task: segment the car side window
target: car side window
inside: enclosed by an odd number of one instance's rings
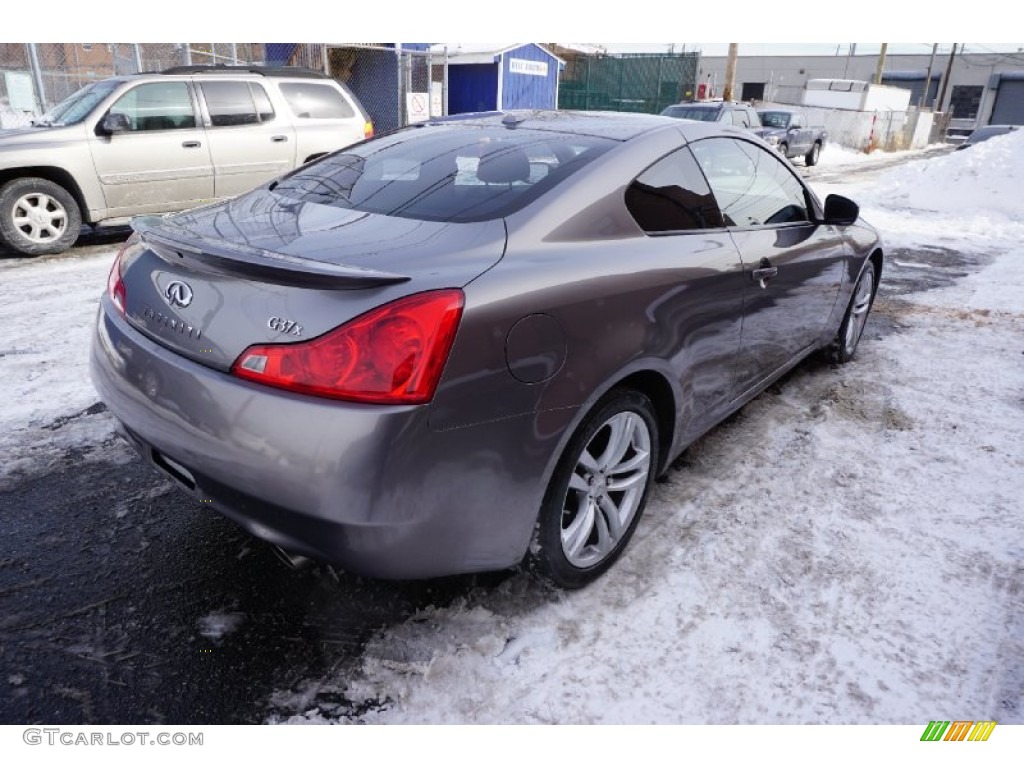
[[[260,123],[260,117],[248,81],[212,81],[199,83],[200,88],[208,110],[212,126],[217,127],[251,125]]]
[[[187,83],[181,82],[142,83],[121,96],[111,107],[108,113],[124,115],[128,119],[129,131],[136,132],[195,128],[197,124],[193,103]]]
[[[307,119],[328,118],[332,119],[353,117],[355,113],[345,96],[333,86],[322,83],[310,82],[311,83],[281,82],[280,89],[296,118]]]
[[[793,173],[776,155],[749,142],[730,138],[711,138],[698,141],[690,145],[700,167],[706,177],[724,217],[726,226],[747,227],[784,224],[810,221],[809,205],[805,189]]]
[[[250,87],[256,106],[257,112],[261,122],[267,122],[274,119],[275,113],[272,104],[266,91],[263,86],[257,83],[249,83]]]
[[[683,148],[659,160],[640,175],[627,189],[625,196],[626,206],[637,223],[645,232],[652,234],[724,227],[724,222],[709,187],[689,150]]]

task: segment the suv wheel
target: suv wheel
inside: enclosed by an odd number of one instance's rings
[[[81,212],[73,196],[62,186],[46,179],[30,177],[11,180],[0,188],[0,242],[17,252],[31,256],[61,252],[70,248],[79,235],[81,227]]]

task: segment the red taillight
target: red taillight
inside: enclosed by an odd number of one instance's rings
[[[232,373],[248,380],[296,392],[359,402],[387,404],[416,404],[428,402],[432,399],[451,348],[462,313],[463,295],[459,289],[444,289],[406,297],[372,310],[317,338],[304,343],[259,345],[246,349],[232,367]]]
[[[125,314],[126,293],[121,271],[122,256],[129,243],[126,243],[119,251],[108,276],[107,289],[109,295],[112,302],[122,314]]]
[[[371,139],[374,135],[374,127],[372,121],[368,120],[364,122],[364,139]]]

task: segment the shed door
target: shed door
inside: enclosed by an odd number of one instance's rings
[[[989,124],[1001,124],[1024,125],[1024,80],[1001,80]]]
[[[497,109],[498,73],[498,64],[465,64],[449,67],[449,114],[457,114],[470,112],[489,111]]]

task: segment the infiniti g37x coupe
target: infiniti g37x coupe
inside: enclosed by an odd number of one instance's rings
[[[605,571],[623,551],[640,519],[652,482],[686,446],[816,349],[843,363],[854,354],[882,271],[881,243],[850,200],[832,194],[822,204],[785,160],[749,132],[726,126],[642,115],[531,112],[484,115],[420,125],[344,149],[231,201],[160,219],[141,219],[115,262],[99,312],[92,353],[92,378],[129,440],[155,466],[252,533],[283,548],[375,577],[413,578],[500,569],[525,561],[557,586],[579,588]]]

